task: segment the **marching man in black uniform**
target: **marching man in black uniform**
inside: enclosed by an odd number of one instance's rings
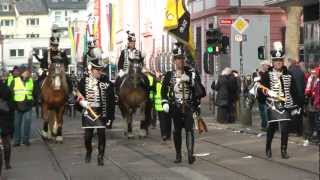
[[[104,157],[106,138],[105,129],[107,125],[114,120],[114,114],[115,110],[113,86],[111,82],[106,79],[101,80],[103,66],[100,63],[100,58],[96,58],[87,63],[91,64],[91,69],[88,76],[85,77],[80,81],[78,89],[80,91],[77,93],[78,97],[79,103],[84,109],[82,119],[82,127],[85,130],[84,139],[86,150],[85,162],[88,163],[91,161],[92,147],[92,141],[94,129],[97,129],[98,139],[98,165],[103,167],[104,163]]]
[[[173,55],[175,66],[175,70],[166,73],[163,81],[163,85],[161,91],[163,111],[171,114],[169,115],[173,118],[174,126],[174,130],[173,134],[174,138],[174,142],[176,153],[176,158],[175,163],[181,163],[182,159],[181,149],[182,141],[182,128],[185,128],[186,136],[186,141],[188,153],[188,160],[189,164],[193,164],[195,160],[193,153],[194,149],[194,124],[193,113],[195,109],[193,102],[195,102],[194,91],[194,80],[192,76],[192,73],[189,68],[186,67],[184,63],[185,57],[183,48],[181,43],[176,43],[177,47],[173,51]]]
[[[261,83],[264,87],[263,86],[262,91],[267,97],[266,101],[268,108],[268,125],[267,129],[266,150],[266,157],[271,158],[272,156],[271,147],[273,136],[279,125],[281,132],[281,155],[283,159],[288,159],[289,157],[287,153],[288,137],[288,130],[289,122],[292,116],[300,112],[300,111],[295,103],[295,91],[292,76],[284,65],[284,54],[282,50],[282,44],[279,42],[274,42],[274,49],[271,53],[273,67],[269,68],[269,70],[262,75],[261,79]]]

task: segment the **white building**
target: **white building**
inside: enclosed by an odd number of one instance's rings
[[[48,47],[49,28],[42,28],[49,26],[48,19],[48,12],[45,4],[43,0],[28,0],[20,1],[16,2],[7,0],[8,1],[1,1],[0,18],[0,29],[2,34],[4,38],[1,49],[2,49],[3,53],[1,56],[1,61],[10,69],[15,65],[28,64],[28,58],[33,49],[44,48]]]

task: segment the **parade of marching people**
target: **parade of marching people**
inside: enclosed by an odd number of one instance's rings
[[[269,179],[320,180],[320,67],[319,63],[320,25],[320,2],[313,0],[271,0],[239,1],[219,0],[6,0],[2,0],[0,7],[0,180],[47,180],[136,179],[160,180],[171,179],[218,179],[224,180]]]

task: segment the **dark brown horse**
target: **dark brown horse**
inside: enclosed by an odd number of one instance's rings
[[[41,92],[42,110],[42,116],[44,123],[42,133],[42,137],[46,139],[52,139],[52,138],[58,142],[63,142],[62,131],[63,119],[63,115],[68,94],[68,86],[67,82],[64,68],[63,64],[57,63],[53,63],[49,66],[48,75],[42,84],[40,94]]]
[[[145,119],[141,121],[139,137],[146,137],[148,130],[149,123],[150,117],[150,107],[148,104],[149,102],[148,93],[145,86],[148,86],[148,81],[142,71],[141,59],[131,59],[130,61],[129,70],[128,74],[124,77],[120,85],[119,90],[119,107],[122,113],[122,117],[127,120],[127,134],[126,132],[128,138],[133,138],[132,127],[132,123],[133,119],[132,118],[134,114],[137,110],[139,108],[144,111],[145,115]]]

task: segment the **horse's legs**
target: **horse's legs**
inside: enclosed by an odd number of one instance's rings
[[[130,112],[127,116],[127,130],[128,134],[127,135],[129,139],[132,138],[133,138],[132,127],[132,113]]]
[[[151,117],[151,113],[152,105],[151,101],[147,100],[146,104],[145,102],[143,109],[144,108],[145,115],[145,119],[141,121],[140,126],[140,130],[141,134],[140,135],[141,137],[145,137],[148,133],[148,128],[150,124]]]
[[[57,132],[56,136],[57,135],[56,139],[58,142],[62,142],[63,140],[62,132],[63,120],[63,115],[65,106],[63,106],[58,110],[57,115],[57,119],[56,117],[57,125]]]
[[[43,102],[42,101],[42,106],[41,111],[43,122],[43,128],[41,134],[43,138],[47,139],[48,137],[48,120],[49,116],[48,118],[49,114],[48,116],[49,111],[48,110],[48,106]]]

